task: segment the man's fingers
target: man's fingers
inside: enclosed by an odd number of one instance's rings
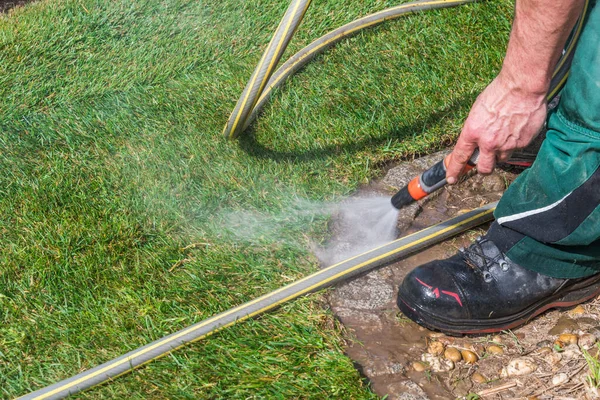
[[[492,173],[496,163],[496,154],[493,152],[485,152],[480,150],[479,158],[477,164],[477,169],[478,173],[485,175]]]
[[[449,157],[446,167],[446,179],[449,184],[453,184],[457,182],[458,178],[477,146],[475,144],[467,143],[459,138],[458,142]]]
[[[510,158],[512,154],[512,151],[500,151],[498,155],[497,156],[497,161],[500,162],[507,162]]]

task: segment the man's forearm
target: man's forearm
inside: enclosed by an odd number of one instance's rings
[[[506,80],[517,88],[533,94],[545,95],[549,87],[553,72],[569,34],[583,8],[584,0],[516,0],[515,13],[513,25],[505,59],[499,78]]]

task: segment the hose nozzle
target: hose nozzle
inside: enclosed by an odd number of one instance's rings
[[[446,166],[449,156],[444,158],[418,176],[411,180],[408,185],[399,190],[391,199],[391,203],[396,209],[400,209],[420,200],[437,190],[446,185]],[[465,167],[463,174],[469,171],[475,167],[479,156],[479,150],[476,149]]]

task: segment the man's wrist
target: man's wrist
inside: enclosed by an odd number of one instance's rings
[[[551,73],[549,76],[542,73],[524,73],[523,71],[515,70],[505,65],[499,74],[496,78],[503,87],[509,91],[520,95],[521,96],[536,99],[534,98],[545,99],[550,86],[551,78]]]
[[[559,59],[569,33],[582,9],[583,0],[563,0],[556,2],[544,0],[516,0],[515,16],[505,59],[499,76],[504,82],[515,93],[521,92],[529,97],[546,96],[549,89],[553,72]]]

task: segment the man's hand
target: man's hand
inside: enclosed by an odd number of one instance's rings
[[[455,183],[476,148],[480,151],[477,167],[479,173],[488,175],[492,172],[497,161],[507,161],[513,150],[522,148],[528,145],[541,130],[545,121],[547,110],[545,93],[534,93],[522,90],[500,74],[478,97],[471,109],[455,148],[450,156],[447,168],[447,177],[448,183]]]
[[[582,10],[584,0],[516,0],[515,16],[505,59],[500,74],[478,97],[471,110],[447,165],[447,183],[454,184],[474,150],[479,147],[480,153],[477,165],[479,172],[485,174],[492,173],[496,161],[506,161],[513,150],[524,147],[538,134],[545,120],[547,110],[546,105],[546,96],[551,82],[552,74],[568,36]]]

